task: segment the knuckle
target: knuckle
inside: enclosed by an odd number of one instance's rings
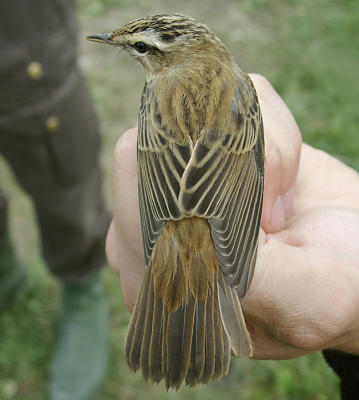
[[[136,152],[137,134],[137,128],[126,130],[117,142],[114,150],[113,165],[115,173],[120,171],[125,172],[130,175],[136,174],[137,168]]]
[[[266,141],[266,150],[265,173],[265,190],[266,198],[270,192],[273,195],[269,197],[273,200],[278,196],[281,185],[282,180],[283,168],[283,162],[282,158],[281,153],[276,145],[271,141]]]
[[[130,153],[136,150],[136,145],[137,129],[135,128],[131,128],[123,133],[116,143],[114,151],[114,155],[115,159],[120,158],[120,159]]]

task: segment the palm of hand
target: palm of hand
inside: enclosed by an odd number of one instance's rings
[[[303,144],[299,171],[295,186],[295,203],[294,214],[287,222],[285,229],[262,238],[255,275],[251,289],[245,301],[245,308],[247,319],[251,325],[256,350],[255,357],[262,358],[288,358],[326,348],[334,348],[353,353],[359,353],[358,338],[358,306],[359,279],[359,177],[357,173],[327,154]]]

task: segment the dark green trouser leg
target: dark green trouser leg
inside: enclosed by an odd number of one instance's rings
[[[108,344],[109,312],[107,300],[97,272],[80,283],[70,284],[65,284],[62,289],[63,293],[63,314],[60,329],[60,334],[56,350],[50,367],[50,390],[51,400],[91,400],[101,387],[107,370],[108,356]]]
[[[26,291],[28,286],[26,273],[23,266],[17,258],[14,251],[10,238],[8,230],[7,217],[7,201],[0,191],[0,310],[5,308],[10,302],[20,294]]]

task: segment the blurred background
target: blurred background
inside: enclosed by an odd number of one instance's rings
[[[115,49],[86,42],[83,36],[93,33],[109,32],[133,19],[152,14],[178,12],[189,15],[209,25],[231,50],[237,62],[245,71],[261,73],[270,81],[291,109],[301,129],[305,142],[329,152],[359,171],[359,116],[358,109],[359,87],[359,2],[355,0],[271,0],[257,0],[187,1],[179,4],[178,0],[82,0],[78,2],[80,23],[79,42],[81,50],[80,62],[88,79],[100,120],[103,140],[102,165],[105,172],[106,196],[111,205],[111,172],[112,154],[116,141],[124,130],[134,125],[137,117],[140,96],[144,82],[144,73],[141,67],[124,54],[119,55]],[[20,258],[28,267],[32,284],[30,293],[0,316],[0,400],[15,399],[46,400],[47,368],[55,338],[60,306],[59,288],[44,268],[39,249],[39,238],[30,202],[24,193],[20,191],[5,163],[0,158],[0,181],[6,184],[11,203],[11,232]],[[119,279],[108,268],[103,276],[111,304],[111,338],[112,354],[111,367],[103,391],[97,400],[124,399],[180,399],[203,400],[210,399],[321,400],[338,398],[337,379],[327,366],[319,353],[289,361],[256,361],[232,360],[231,370],[228,376],[220,382],[190,390],[184,388],[177,392],[166,392],[163,385],[146,384],[139,373],[135,375],[128,371],[123,352],[124,340],[130,316],[122,302]]]

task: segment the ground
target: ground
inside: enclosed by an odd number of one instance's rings
[[[180,12],[194,17],[210,26],[232,51],[238,64],[247,72],[256,72],[266,76],[284,99],[298,121],[305,141],[330,153],[359,170],[358,98],[359,90],[357,67],[359,63],[359,3],[354,0],[320,0],[316,2],[287,0],[230,0],[201,2],[192,0],[178,4],[176,0],[155,0],[150,2],[142,0],[83,0],[79,2],[81,64],[88,79],[100,119],[103,142],[101,161],[104,169],[106,197],[111,205],[111,164],[114,145],[123,131],[135,124],[144,77],[143,71],[133,60],[111,48],[83,41],[85,34],[109,32],[134,18],[157,13]],[[0,316],[1,347],[0,352],[0,400],[15,399],[46,400],[47,368],[55,338],[60,306],[58,284],[48,275],[41,260],[39,248],[39,237],[30,201],[18,187],[4,162],[0,158],[0,181],[11,199],[11,232],[20,258],[27,265],[32,283],[32,291]],[[96,400],[178,399],[204,400],[208,399],[273,400],[333,400],[338,398],[337,379],[326,365],[319,353],[289,361],[251,361],[233,360],[229,376],[220,382],[192,390],[182,389],[178,392],[166,392],[163,385],[152,385],[144,382],[140,374],[130,374],[125,363],[123,348],[127,325],[130,317],[122,302],[119,280],[108,268],[103,276],[111,304],[111,366],[104,390]]]

